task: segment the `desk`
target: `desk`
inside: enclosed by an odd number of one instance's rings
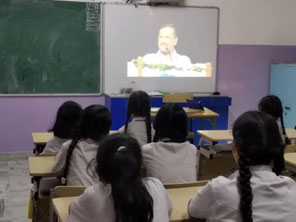
[[[197,119],[201,119],[201,129],[204,129],[204,119],[207,119],[211,125],[213,129],[216,129],[216,118],[219,117],[219,114],[205,107],[204,110],[204,111],[193,109],[191,109],[187,107],[183,107],[184,111],[186,112],[187,116],[190,120]],[[160,109],[158,108],[151,108],[151,117],[153,118],[155,117],[157,112]],[[192,128],[192,124],[191,122],[191,126]]]
[[[284,155],[286,166],[287,169],[295,173],[296,173],[296,153],[285,153]]]
[[[197,132],[201,137],[199,145],[203,145],[203,142],[206,141],[210,143],[214,144],[220,141],[233,141],[232,130],[198,130]],[[291,140],[296,140],[296,130],[292,128],[286,128],[287,137]]]
[[[43,150],[48,141],[54,137],[54,136],[53,132],[34,132],[36,133],[32,133],[33,142],[35,146],[35,150],[34,148],[33,153],[37,154],[38,155],[43,152]],[[115,130],[112,131],[110,131],[110,134],[113,134],[119,132]]]
[[[57,176],[57,174],[52,171],[54,164],[55,156],[38,156],[36,157],[29,157],[28,160],[29,164],[29,168],[30,176],[35,177],[48,177]]]
[[[34,200],[37,200],[38,198],[39,189],[40,181],[42,177],[53,177],[58,176],[58,174],[53,172],[53,168],[54,164],[55,156],[38,156],[34,157],[30,157],[28,158],[29,168],[29,172],[32,177],[33,188],[34,194],[33,193]]]
[[[187,206],[190,199],[194,197],[197,192],[203,187],[199,186],[198,186],[196,187],[177,188],[173,189],[167,189],[167,191],[169,195],[173,205],[173,209],[172,213],[170,217],[170,222],[187,222],[191,221],[188,216],[187,211]],[[66,222],[68,217],[69,207],[72,202],[73,201],[77,199],[77,197],[64,197],[60,198],[55,198],[53,199],[53,203],[54,209],[59,218],[61,222]]]
[[[54,137],[53,132],[34,132],[36,133],[32,133],[33,142],[35,146],[35,150],[34,148],[33,153],[37,154],[37,155],[41,153],[43,150],[47,142]]]
[[[210,179],[219,175],[224,175],[231,171],[236,165],[232,156],[232,144],[216,144],[220,141],[233,141],[232,130],[198,130],[197,132],[201,137],[199,143],[199,151],[197,159],[197,180],[204,179]],[[210,145],[204,145],[204,141],[210,143]],[[213,159],[214,154],[215,158]]]
[[[193,198],[198,191],[202,188],[202,186],[199,186],[195,187],[187,187],[183,188],[167,189],[167,191],[172,202],[173,208],[173,210],[170,216],[170,222],[180,222],[191,221],[189,218],[187,211],[187,207],[189,200]]]

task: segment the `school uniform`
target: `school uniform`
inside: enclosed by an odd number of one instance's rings
[[[251,180],[251,184],[253,196],[252,206],[253,212],[253,222],[277,222],[281,221],[286,222],[294,222],[296,217],[296,213],[295,209],[296,205],[296,183],[291,178],[283,176],[278,176],[274,173],[269,165],[263,165],[259,166],[251,166],[250,170],[252,174]],[[189,214],[193,217],[206,219],[207,222],[221,222],[225,221],[230,222],[237,222],[241,221],[241,217],[239,207],[240,198],[237,185],[238,174],[238,171],[227,178],[220,176],[212,180],[200,190],[190,202],[188,210]]]
[[[96,155],[98,148],[98,143],[90,139],[80,140],[73,151],[70,161],[70,165],[67,177],[67,185],[90,186],[98,182],[98,178],[95,169],[95,163]],[[63,172],[65,166],[66,158],[69,146],[72,141],[67,141],[69,142],[64,143],[62,147],[56,156],[53,171],[58,172]]]
[[[110,222],[115,222],[116,214],[115,216],[114,204],[112,196],[112,189],[110,184],[105,185],[100,182],[87,188],[81,196],[71,204],[70,208],[70,212],[68,220],[70,222],[95,222],[99,221]],[[153,222],[169,222],[169,214],[172,210],[172,206],[167,193],[160,181],[154,178],[145,178],[142,180],[153,200]]]
[[[147,138],[146,121],[146,117],[133,117],[131,122],[128,124],[127,133],[129,135],[137,140],[141,146],[145,144],[147,144]],[[153,139],[155,132],[152,126],[151,128],[151,139]],[[122,133],[124,132],[125,126],[122,126],[118,131]]]
[[[143,159],[143,163],[146,170],[147,176],[158,178],[163,183],[170,183],[185,182],[196,181],[197,148],[187,141],[182,143],[168,142],[161,142],[151,143],[147,144],[142,147]]]
[[[55,136],[53,138],[48,141],[43,151],[44,152],[58,152],[62,146],[64,142],[71,140],[67,138],[62,138]]]

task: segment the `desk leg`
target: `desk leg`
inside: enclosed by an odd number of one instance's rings
[[[211,125],[214,130],[216,129],[216,118],[207,118],[208,121]]]

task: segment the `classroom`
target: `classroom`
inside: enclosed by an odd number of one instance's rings
[[[228,128],[231,128],[236,118],[244,112],[250,110],[256,110],[259,100],[264,96],[269,95],[269,89],[271,68],[271,64],[279,63],[288,64],[296,63],[296,30],[294,29],[296,17],[295,13],[296,3],[294,0],[279,1],[277,0],[251,0],[247,1],[241,0],[183,0],[182,3],[186,6],[219,7],[219,30],[216,86],[216,91],[220,92],[221,96],[226,96],[231,98],[231,106],[229,107],[228,122]],[[52,125],[54,121],[56,111],[63,102],[70,100],[77,102],[83,107],[93,104],[99,104],[106,105],[107,99],[106,94],[88,95],[54,95],[54,94],[42,96],[26,95],[10,95],[0,94],[0,132],[1,137],[0,144],[0,159],[4,161],[18,155],[31,155],[34,147],[32,140],[32,132],[46,132]],[[111,3],[118,2],[125,3],[125,0],[106,0],[100,2]],[[83,0],[65,0],[63,1],[82,2],[88,2]],[[292,125],[296,126],[296,117]],[[24,221],[19,218],[12,221]],[[99,2],[95,0],[90,0],[90,2]],[[11,218],[4,218],[9,221]]]

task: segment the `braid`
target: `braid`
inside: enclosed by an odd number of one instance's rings
[[[151,136],[152,138],[151,133],[151,117],[150,112],[146,114],[146,122],[145,120],[146,124],[146,128],[147,138],[147,143],[150,143],[152,139]]]
[[[240,210],[243,222],[251,222],[253,221],[252,214],[252,204],[253,196],[250,181],[252,175],[250,171],[250,159],[245,154],[240,151],[239,152],[239,171],[238,186],[240,197]]]
[[[77,134],[73,139],[71,142],[71,143],[68,149],[66,159],[64,171],[63,176],[63,178],[62,182],[65,186],[66,184],[66,180],[69,170],[70,164],[70,160],[73,152],[77,144],[80,139],[80,133],[78,134],[77,132]],[[63,181],[64,179],[65,181],[64,183]]]
[[[280,175],[281,173],[285,168],[284,151],[285,146],[283,146],[279,149],[278,147],[276,150],[275,155],[274,153],[273,164],[273,169],[272,169],[275,174],[276,172],[276,175]]]
[[[124,133],[127,133],[128,125],[131,115],[130,111],[128,109],[126,120],[125,122]]]
[[[291,144],[290,143],[290,141],[288,137],[287,136],[285,128],[283,119],[283,115],[280,116],[281,127],[284,135],[285,141],[284,140],[285,145]]]

